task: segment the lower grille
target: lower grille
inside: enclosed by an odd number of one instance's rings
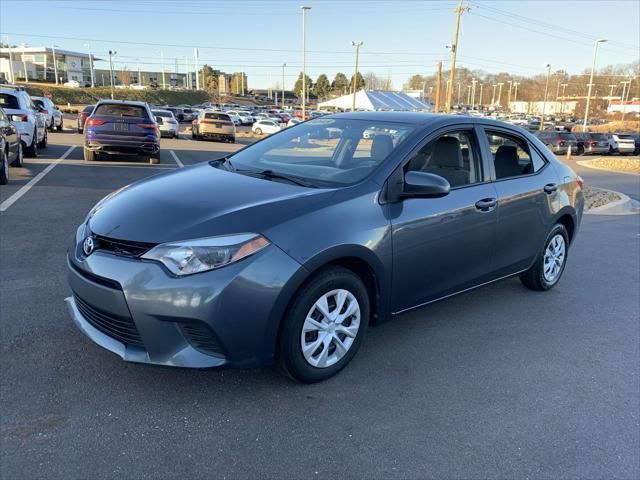
[[[144,347],[142,340],[133,321],[130,317],[117,316],[103,311],[91,305],[76,295],[74,295],[75,302],[78,309],[81,314],[90,324],[103,333],[129,346]]]
[[[208,355],[223,356],[222,350],[219,342],[215,337],[212,331],[205,324],[197,322],[180,324],[183,333],[188,342],[197,350]]]

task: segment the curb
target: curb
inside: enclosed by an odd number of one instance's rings
[[[599,159],[597,158],[589,160],[579,160],[574,163],[584,167],[596,170],[605,171],[611,173],[638,176],[640,175],[640,173],[630,172],[625,171],[613,170],[601,167],[590,165],[590,162]]]
[[[611,190],[599,188],[599,190],[614,193],[622,199],[594,208],[583,211],[585,215],[632,215],[640,213],[640,202],[636,201],[625,195],[619,192]]]

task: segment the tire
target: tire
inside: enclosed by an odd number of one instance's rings
[[[34,132],[31,145],[23,149],[24,154],[28,157],[35,158],[37,157],[37,150],[36,133]]]
[[[82,128],[78,128],[78,132],[79,134],[83,134],[83,130]]]
[[[149,163],[153,165],[159,164],[160,162],[160,152],[157,152],[159,153],[150,156],[149,159]]]
[[[23,167],[24,162],[23,151],[23,146],[22,142],[18,142],[18,152],[16,158],[12,161],[11,166],[20,168]]]
[[[9,180],[9,174],[8,155],[6,147],[0,154],[0,185],[6,185]]]
[[[567,230],[563,225],[558,223],[553,226],[546,240],[543,248],[532,267],[520,276],[521,281],[527,288],[537,291],[547,291],[554,287],[559,281],[564,271],[567,260],[569,243]],[[557,237],[562,237],[563,247],[562,249],[563,253],[561,263],[558,267],[557,273],[553,276],[549,274],[545,275],[545,258],[549,249],[554,247],[549,245],[553,242],[556,242]],[[546,262],[550,265],[552,262]]]
[[[235,137],[233,136],[228,138],[228,142],[234,144],[235,142]]]
[[[63,123],[62,120],[60,124],[56,126],[56,130],[59,132],[63,131]]]
[[[256,128],[254,132],[254,133],[258,135],[262,135],[262,130],[260,128]]]
[[[84,160],[88,162],[92,162],[97,160],[97,156],[98,156],[97,152],[84,148],[83,151]]]
[[[303,383],[312,383],[328,379],[345,367],[357,352],[365,335],[369,319],[369,298],[366,287],[358,276],[349,270],[341,267],[330,267],[320,271],[304,284],[302,288],[297,292],[284,317],[278,341],[278,357],[281,366],[290,377]],[[345,308],[358,308],[357,312],[343,319],[344,323],[327,321],[315,304],[325,295],[329,296],[328,306],[330,314],[337,311],[338,295],[351,295],[345,297]],[[303,328],[307,322],[307,317],[314,317],[322,325],[331,330],[318,330],[313,327],[303,335]],[[355,337],[348,336],[342,332],[336,332],[335,328],[340,325],[344,328],[350,328]],[[311,348],[318,340],[317,349],[308,351],[307,358],[303,352],[303,341]],[[335,339],[337,335],[341,345],[346,341],[346,352],[340,353]],[[320,334],[330,338],[328,345],[321,340]]]
[[[45,131],[43,139],[37,144],[38,148],[43,149],[45,149],[47,146],[48,136],[48,132],[46,128]]]
[[[196,135],[194,130],[192,129],[191,137],[192,139],[196,139]]]

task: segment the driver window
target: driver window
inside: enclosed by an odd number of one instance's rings
[[[423,146],[411,159],[405,167],[405,172],[412,171],[420,171],[438,175],[446,179],[450,184],[452,188],[478,183],[482,181],[478,151],[472,139],[474,134],[469,131],[459,131],[445,134]]]

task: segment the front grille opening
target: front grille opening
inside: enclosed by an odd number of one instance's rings
[[[188,323],[181,323],[180,326],[183,334],[192,347],[199,351],[208,355],[218,356],[220,357],[224,356],[221,345],[212,331],[207,325],[201,322],[192,322]]]
[[[103,333],[117,340],[126,345],[141,348],[145,348],[135,324],[130,316],[121,316],[112,314],[104,311],[92,305],[75,294],[74,295],[75,302],[79,311],[86,320],[94,327]]]
[[[99,250],[108,251],[115,254],[130,257],[139,257],[155,246],[155,244],[150,243],[127,241],[114,239],[97,235],[95,236],[96,242],[95,250]]]

